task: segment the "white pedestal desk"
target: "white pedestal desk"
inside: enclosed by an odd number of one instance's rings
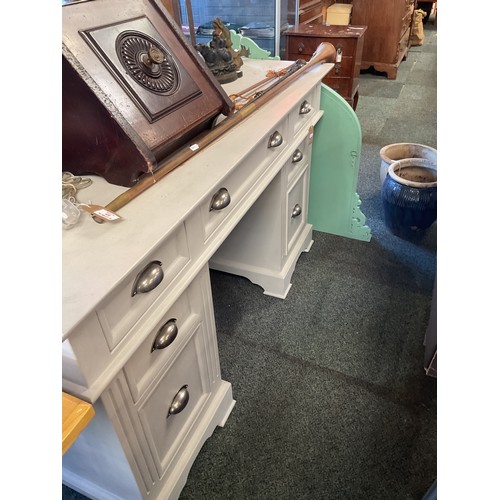
[[[63,391],[94,404],[95,416],[63,458],[63,483],[89,497],[98,499],[177,498],[200,448],[216,426],[223,426],[234,405],[230,382],[221,380],[208,266],[244,276],[261,286],[267,294],[284,298],[291,285],[293,270],[302,251],[308,251],[312,243],[312,226],[307,223],[310,159],[314,125],[321,119],[320,100],[321,80],[333,65],[324,63],[299,77],[278,95],[220,138],[117,212],[123,220],[98,224],[84,214],[76,226],[63,231]],[[243,78],[223,87],[229,94],[265,77],[268,68],[281,68],[291,63],[283,61],[244,60]],[[92,186],[78,193],[78,202],[105,205],[126,189],[94,176]],[[163,277],[153,289],[143,293],[133,293],[136,280],[145,270]],[[223,187],[232,199],[223,210],[210,210],[212,198]],[[277,131],[284,139],[279,146],[269,147],[269,138]],[[302,113],[306,101],[311,111]]]

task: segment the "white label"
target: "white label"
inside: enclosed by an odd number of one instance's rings
[[[95,211],[94,214],[99,216],[107,220],[116,220],[120,218],[118,215],[103,208]]]

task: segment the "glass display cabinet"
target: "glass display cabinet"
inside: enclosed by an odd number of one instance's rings
[[[270,56],[279,56],[284,59],[285,51],[284,32],[294,23],[297,15],[296,0],[276,0],[272,2],[265,0],[179,0],[179,14],[183,31],[190,38],[188,9],[191,9],[196,43],[208,43],[211,39],[212,29],[212,21],[218,17],[227,25],[229,29],[233,29],[243,35],[252,39],[263,49],[270,51]]]

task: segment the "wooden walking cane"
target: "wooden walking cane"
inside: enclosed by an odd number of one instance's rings
[[[237,124],[241,122],[276,95],[279,91],[302,74],[323,63],[334,62],[336,51],[334,46],[327,42],[322,42],[317,48],[310,60],[306,63],[300,60],[296,62],[298,69],[274,83],[265,91],[252,101],[246,104],[237,111],[230,115],[212,129],[204,132],[195,137],[189,144],[180,148],[174,153],[167,157],[152,175],[143,176],[135,185],[117,197],[104,207],[108,211],[115,212],[127,204],[173,170],[188,160],[204,148],[219,138]],[[94,217],[95,221],[101,223],[106,221],[98,217]]]

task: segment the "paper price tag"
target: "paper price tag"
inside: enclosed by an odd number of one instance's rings
[[[91,204],[80,204],[81,208],[88,212],[93,216],[97,217],[104,221],[115,221],[121,219],[119,215],[114,212],[107,210],[106,208],[99,205]]]
[[[111,221],[120,219],[120,216],[103,208],[98,210],[94,211],[93,215],[99,216],[100,217],[106,220]]]
[[[312,126],[309,127],[308,136],[308,143],[312,145],[314,132],[314,127]]]

